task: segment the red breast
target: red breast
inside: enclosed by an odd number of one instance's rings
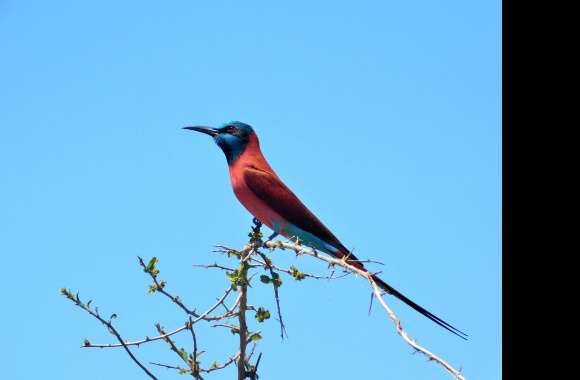
[[[247,185],[244,178],[244,169],[251,167],[268,172],[277,177],[277,176],[265,159],[259,147],[259,141],[256,134],[252,134],[248,143],[244,151],[238,158],[229,168],[231,182],[233,190],[237,198],[247,210],[270,228],[274,230],[273,223],[280,223],[284,220],[279,214],[274,211],[263,201],[255,195]]]

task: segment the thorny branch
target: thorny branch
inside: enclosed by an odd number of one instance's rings
[[[116,318],[116,314],[112,314],[109,320],[106,320],[100,316],[97,307],[94,311],[90,306],[91,300],[86,304],[82,302],[78,294],[74,295],[70,290],[63,288],[59,289],[63,295],[73,302],[79,307],[87,312],[98,320],[104,325],[105,325],[110,333],[115,336],[125,350],[134,362],[151,378],[156,380],[157,378],[137,359],[127,345],[125,344],[123,339],[120,334],[112,324],[112,320]],[[85,341],[85,345],[90,344],[87,339]]]
[[[230,312],[224,313],[221,318],[211,317],[207,316],[220,305],[224,304],[224,301],[231,291],[233,289],[229,288],[225,293],[215,304],[195,319],[190,321],[184,325],[168,333],[164,333],[158,336],[152,337],[145,337],[144,339],[137,341],[127,341],[120,344],[94,344],[92,343],[83,345],[82,348],[110,348],[128,346],[138,346],[142,344],[158,340],[164,340],[166,338],[179,333],[189,328],[189,325],[193,325],[201,320],[210,321],[225,319],[234,314]],[[238,302],[237,300],[235,306]]]
[[[402,326],[401,322],[384,300],[383,294],[375,282],[372,277],[372,273],[364,271],[350,264],[346,260],[337,259],[320,253],[313,249],[301,246],[302,245],[290,242],[284,242],[279,240],[274,242],[272,241],[266,242],[265,245],[272,250],[279,248],[292,250],[298,255],[305,254],[317,258],[326,262],[331,265],[337,265],[357,274],[368,280],[372,288],[374,294],[387,312],[388,316],[393,322],[399,335],[417,352],[424,354],[429,360],[437,363],[459,380],[465,380],[465,377],[457,370],[445,361],[417,343]]]
[[[239,330],[238,329],[240,353],[239,353],[237,367],[238,365],[238,379],[242,380],[246,378],[245,374],[246,358],[246,345],[248,329],[246,321],[247,299],[247,269],[246,263],[249,258],[251,253],[250,252],[244,252],[240,254],[240,296],[240,301],[238,314]]]
[[[256,320],[262,322],[271,317],[268,310],[248,304],[248,288],[255,274],[248,274],[251,270],[262,269],[271,275],[260,275],[260,282],[273,284],[273,288],[282,340],[286,334],[280,306],[279,287],[282,283],[277,273],[284,273],[299,281],[306,278],[331,280],[344,277],[354,273],[368,280],[373,292],[394,324],[397,332],[415,351],[424,354],[431,361],[436,362],[459,380],[465,380],[464,376],[445,361],[417,343],[402,326],[400,321],[384,300],[382,292],[371,277],[371,273],[359,269],[351,265],[344,260],[334,258],[303,246],[298,242],[270,241],[262,242],[261,223],[254,218],[254,225],[249,235],[250,241],[241,251],[222,246],[217,246],[217,251],[238,259],[240,265],[236,268],[216,263],[207,265],[193,265],[205,269],[214,268],[225,272],[232,285],[205,311],[201,313],[187,306],[180,297],[169,292],[166,288],[167,283],[159,278],[156,256],[147,263],[138,256],[139,265],[152,281],[148,293],[160,293],[183,311],[187,316],[187,321],[182,325],[172,330],[167,331],[158,323],[154,324],[159,335],[132,341],[124,340],[112,324],[115,314],[107,321],[98,314],[98,308],[90,309],[91,301],[84,303],[68,289],[61,289],[61,293],[81,308],[100,321],[116,339],[119,343],[94,344],[85,338],[82,348],[123,348],[135,363],[152,379],[157,379],[132,353],[130,347],[163,340],[168,344],[170,349],[181,359],[186,366],[149,362],[153,366],[174,370],[181,374],[188,374],[197,380],[203,380],[202,374],[221,370],[236,362],[237,368],[238,380],[257,380],[261,353],[254,364],[250,363],[256,348],[256,344],[261,338],[261,332],[251,332],[248,328],[247,311],[254,311]],[[210,367],[202,367],[199,358],[203,351],[199,351],[197,337],[193,327],[199,321],[212,322],[211,327],[225,327],[234,334],[239,334],[238,351],[220,364],[214,360]],[[305,254],[327,262],[331,271],[329,275],[324,276],[300,272],[296,267],[284,268],[277,265],[260,249],[267,248],[271,252],[277,249],[294,251],[297,256]],[[172,338],[185,330],[190,332],[193,350],[190,354],[183,348],[179,348]],[[345,270],[339,275],[335,275],[335,265]],[[227,299],[234,292],[239,293],[233,302]],[[218,315],[215,310],[221,307],[226,311]],[[253,347],[248,355],[247,347],[251,342]],[[237,318],[238,326],[228,321]],[[379,263],[369,259],[362,262]]]

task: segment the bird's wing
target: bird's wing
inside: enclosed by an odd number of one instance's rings
[[[325,242],[348,254],[348,251],[332,233],[298,198],[279,178],[271,173],[261,170],[255,167],[247,167],[243,173],[244,179],[248,187],[262,200],[272,209],[295,226],[314,235]]]
[[[255,167],[250,167],[245,169],[243,173],[244,179],[248,187],[262,200],[271,208],[288,221],[297,227],[314,235],[325,242],[332,245],[340,250],[339,254],[343,254],[348,255],[353,260],[352,264],[365,270],[362,264],[340,242],[322,223],[297,197],[279,178],[271,173],[261,170]],[[467,335],[420,306],[389,285],[377,276],[373,274],[373,278],[382,289],[398,298],[417,311],[441,326],[464,339],[467,339]]]

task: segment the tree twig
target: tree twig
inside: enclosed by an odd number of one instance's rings
[[[73,295],[71,291],[62,287],[61,294],[65,295],[67,298],[73,302],[79,307],[87,312],[98,320],[104,325],[105,325],[110,333],[115,336],[129,356],[150,378],[157,380],[156,376],[153,375],[134,355],[127,345],[125,344],[123,339],[119,333],[113,325],[111,321],[115,315],[114,313],[108,321],[102,318],[98,312],[98,309],[94,310],[90,309],[90,300],[88,304],[86,304],[81,301],[77,293],[76,295]],[[86,339],[84,343],[87,343]]]
[[[287,338],[287,334],[281,311],[279,295],[278,291],[279,285],[279,275],[275,272],[270,259],[264,254],[256,249],[257,254],[261,257],[264,262],[264,266],[269,272],[272,277],[272,283],[274,290],[275,299],[277,308],[278,319],[280,326],[280,336],[283,341],[285,334]]]
[[[155,291],[161,293],[182,309],[186,314],[199,318],[209,321],[214,320],[219,320],[223,318],[223,316],[208,317],[209,312],[210,313],[222,303],[230,293],[231,293],[232,289],[228,289],[217,304],[210,311],[200,315],[193,310],[189,309],[181,300],[178,296],[174,296],[165,290],[166,285],[164,281],[159,281],[157,277],[157,273],[149,269],[142,258],[138,256],[139,263],[145,272],[149,274],[153,281],[155,286]]]
[[[158,336],[152,337],[147,337],[141,340],[135,341],[131,341],[123,342],[120,344],[85,344],[82,348],[114,348],[128,346],[138,346],[142,344],[152,342],[158,340],[165,340],[165,338],[169,337],[187,329],[189,321],[182,326],[168,333],[164,333]],[[216,303],[203,313],[197,316],[195,320],[191,321],[191,324],[195,324],[201,320],[211,321],[216,320],[220,320],[225,318],[231,313],[224,313],[220,318],[214,317],[210,318],[206,317],[221,304],[223,304],[225,299],[231,291],[229,288],[220,299]]]
[[[445,361],[425,348],[416,343],[416,342],[402,326],[401,322],[383,299],[381,292],[372,277],[372,273],[360,269],[350,264],[345,260],[337,259],[303,246],[299,244],[278,240],[266,242],[266,246],[272,250],[279,248],[292,250],[298,255],[305,254],[327,262],[330,265],[338,265],[359,275],[369,281],[375,295],[379,300],[381,304],[394,324],[397,332],[413,349],[425,355],[429,360],[437,363],[459,380],[465,380],[465,377],[457,370]]]
[[[239,328],[238,332],[239,336],[239,344],[238,369],[238,380],[243,380],[246,378],[245,373],[246,348],[247,342],[247,332],[248,332],[246,320],[247,300],[247,270],[246,263],[251,252],[251,251],[240,257],[240,277],[241,281],[240,288],[240,300],[238,308],[238,316]]]

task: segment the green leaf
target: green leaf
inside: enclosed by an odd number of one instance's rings
[[[252,229],[248,235],[251,241],[256,241],[262,238],[263,236],[262,232],[259,230],[254,230],[252,227]]]
[[[90,346],[91,343],[90,342],[86,337],[83,342],[83,344],[85,347]]]
[[[242,275],[241,274],[239,269],[237,269],[231,272],[226,272],[226,274],[227,278],[231,281],[232,285],[232,287],[231,285],[232,290],[237,291],[237,287],[240,286],[244,285],[244,280]]]
[[[270,318],[270,313],[268,310],[261,307],[259,307],[255,315],[256,320],[261,323],[262,322],[265,320]]]
[[[282,285],[282,281],[278,273],[274,272],[272,274],[272,282],[273,284],[276,288],[281,286]]]
[[[262,337],[259,333],[255,333],[257,334],[252,335],[251,340],[255,342],[257,342],[262,339]]]
[[[218,367],[218,365],[217,361],[213,361],[210,367],[212,369],[214,369]]]
[[[73,301],[76,301],[74,295],[73,295],[71,290],[70,289],[62,288],[61,287],[60,292],[61,294],[65,296],[69,299]]]
[[[184,348],[182,348],[179,350],[179,354],[183,360],[188,364],[189,356],[187,352]]]
[[[159,290],[164,288],[166,284],[166,281],[163,280],[159,282],[159,285],[155,284],[153,284],[149,285],[148,294],[152,294]],[[156,271],[158,271],[157,269]]]
[[[158,258],[154,256],[149,262],[146,268],[146,271],[151,273],[155,268],[156,263],[157,265],[158,259]]]
[[[296,267],[292,266],[290,268],[290,274],[296,279],[294,280],[300,281],[304,279],[306,277],[304,273],[300,272]]]
[[[235,284],[239,281],[239,270],[237,269],[231,272],[226,272],[226,275],[231,282]]]
[[[260,277],[260,281],[265,284],[267,284],[271,282],[272,280],[269,276],[265,275],[261,275]]]

